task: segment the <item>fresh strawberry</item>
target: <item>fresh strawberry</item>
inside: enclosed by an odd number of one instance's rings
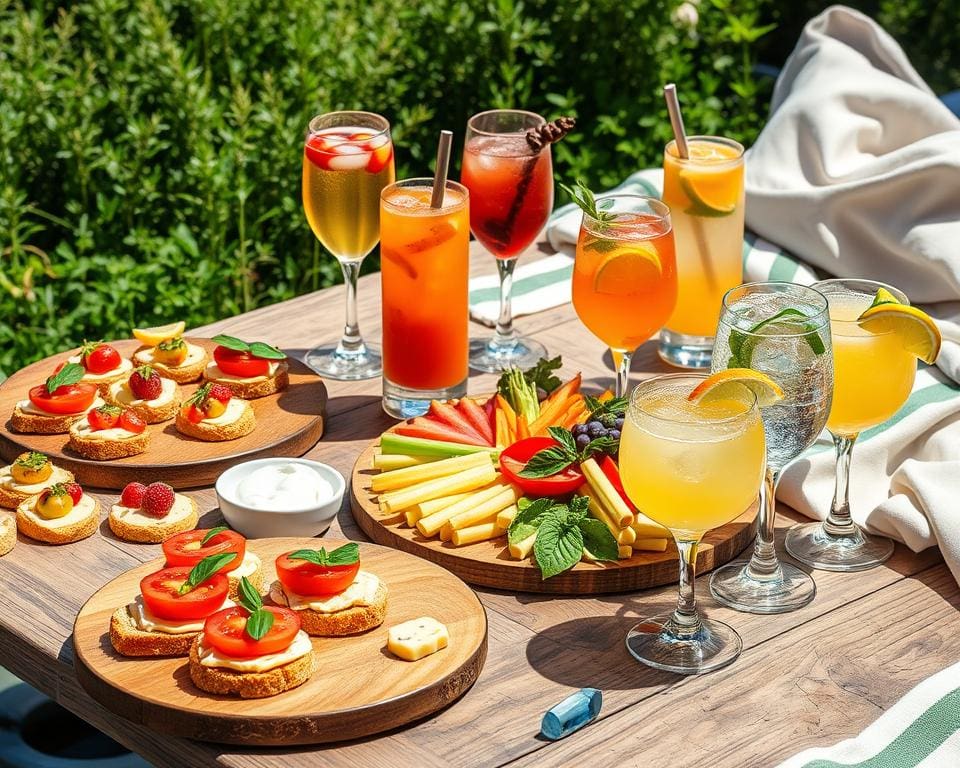
[[[130,388],[134,395],[139,399],[149,401],[158,398],[162,393],[162,381],[160,376],[154,369],[149,366],[140,366],[130,376],[128,382]]]
[[[81,349],[81,356],[82,362],[87,371],[94,374],[102,374],[117,369],[121,364],[121,357],[118,351],[110,345],[99,342],[85,342]]]
[[[162,482],[154,482],[146,488],[142,499],[141,508],[146,514],[159,518],[164,516],[171,510],[175,500],[175,495],[172,487]]]
[[[138,434],[143,433],[146,428],[146,424],[144,420],[132,410],[124,410],[120,415],[118,426],[130,432]]]
[[[385,135],[368,143],[372,146],[377,145],[373,150],[366,166],[366,171],[374,174],[378,173],[388,165],[393,156],[393,146],[391,141]]]
[[[83,494],[83,490],[79,484],[75,482],[70,482],[63,484],[67,493],[71,498],[74,504],[78,504]]]
[[[227,404],[234,395],[232,389],[228,386],[218,383],[213,383],[210,388],[207,394],[206,398],[216,400],[223,404]]]
[[[138,482],[131,482],[126,485],[123,490],[120,497],[120,504],[125,507],[135,509],[140,509],[142,505],[147,486]]]
[[[89,424],[94,431],[98,431],[112,428],[118,425],[121,415],[122,409],[118,406],[110,404],[104,404],[95,409],[87,412],[87,419]]]

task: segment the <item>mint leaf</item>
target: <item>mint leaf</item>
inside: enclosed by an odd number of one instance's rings
[[[518,474],[520,477],[531,478],[538,478],[547,477],[559,473],[575,462],[577,458],[576,453],[572,454],[559,445],[540,451],[532,457]]]
[[[547,428],[550,436],[560,444],[568,453],[577,453],[576,443],[571,431],[562,427],[551,426]]]
[[[193,567],[189,574],[186,582],[180,587],[178,591],[180,595],[186,594],[201,584],[219,571],[222,566],[228,564],[236,558],[236,553],[230,552],[207,556]]]
[[[606,436],[597,438],[590,441],[586,447],[579,453],[578,460],[582,461],[598,453],[616,453],[619,446],[619,440]]]
[[[268,633],[274,622],[274,613],[260,609],[250,614],[246,623],[245,630],[249,636],[255,640],[260,640]]]
[[[238,589],[238,601],[240,605],[252,614],[262,609],[263,605],[261,596],[256,588],[255,588],[245,576],[241,577]]]
[[[213,528],[208,531],[201,541],[201,546],[205,545],[208,541],[220,533],[221,533],[230,529],[226,526],[221,525]]]
[[[78,383],[84,377],[85,371],[82,365],[75,363],[68,363],[52,376],[47,379],[46,384],[47,392],[52,395],[60,386],[67,386]]]
[[[518,503],[518,512],[508,528],[508,544],[516,544],[529,537],[532,533],[536,532],[545,515],[554,507],[554,502],[548,498],[540,498],[533,501],[522,499]]]
[[[619,556],[619,549],[618,544],[606,524],[594,518],[585,517],[579,521],[578,526],[583,538],[584,546],[593,557],[599,560],[616,561]]]
[[[589,508],[589,499],[584,496],[574,496],[567,504],[570,514],[579,519],[585,518],[587,516]]]
[[[534,555],[541,571],[542,579],[545,580],[572,567],[581,559],[584,542],[583,536],[577,522],[568,519],[566,515],[562,518],[555,514],[549,514],[541,522],[537,532],[537,538],[534,544]]]
[[[249,353],[258,358],[273,360],[285,360],[287,356],[277,348],[264,342],[256,341],[249,344]]]
[[[351,565],[359,561],[359,547],[357,543],[351,542],[331,551],[328,556],[329,565]]]
[[[562,366],[562,359],[560,355],[551,359],[540,358],[533,367],[524,373],[524,377],[533,385],[542,389],[548,394],[552,393],[556,389],[561,386],[561,381],[559,377],[553,375],[553,371],[560,369]]]
[[[236,351],[246,352],[250,350],[250,345],[246,342],[238,338],[223,334],[215,335],[212,340],[221,346]]]

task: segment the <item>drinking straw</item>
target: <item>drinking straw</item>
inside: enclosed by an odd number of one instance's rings
[[[431,208],[437,209],[442,207],[447,179],[452,139],[452,132],[448,130],[441,130],[438,148],[431,202]]]
[[[671,83],[665,85],[663,91],[674,136],[678,154],[681,159],[689,159],[689,150],[675,85]],[[691,216],[691,222],[697,244],[703,270],[708,283],[711,287],[715,287],[716,279],[711,260],[709,256],[709,249],[701,221],[695,216]]]

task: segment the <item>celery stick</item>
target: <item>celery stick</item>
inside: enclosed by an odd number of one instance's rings
[[[388,432],[381,435],[380,446],[382,453],[430,456],[443,456],[447,457],[458,456],[484,451],[489,453],[496,457],[500,452],[500,448],[471,445],[404,436]]]

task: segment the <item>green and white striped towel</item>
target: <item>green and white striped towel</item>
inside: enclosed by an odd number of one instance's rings
[[[859,735],[830,747],[805,750],[781,764],[777,768],[957,768],[960,764],[960,664],[956,664],[932,676],[916,686]]]

